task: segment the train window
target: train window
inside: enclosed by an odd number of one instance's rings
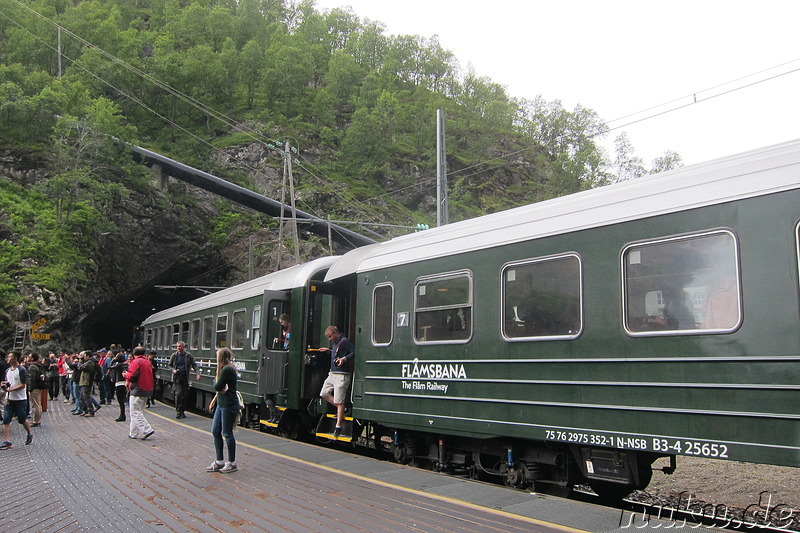
[[[210,350],[212,346],[213,332],[213,316],[208,316],[203,318],[202,350]]]
[[[290,306],[290,302],[283,300],[270,300],[268,304],[268,315],[269,319],[267,323],[267,339],[270,339],[270,348],[274,350],[288,350],[291,337]],[[282,316],[289,321],[288,328],[284,327],[280,320]]]
[[[189,344],[190,331],[189,330],[190,323],[187,321],[181,322],[181,340],[184,344],[188,346]]]
[[[372,319],[372,341],[374,345],[388,345],[392,342],[393,336],[393,329],[394,303],[393,298],[394,290],[392,284],[383,284],[376,286],[373,292]]]
[[[167,341],[167,331],[164,325],[159,328],[159,349],[165,349],[165,345]]]
[[[190,349],[195,350],[200,349],[201,333],[201,322],[199,318],[192,320],[191,327],[191,340]]]
[[[574,254],[516,262],[505,266],[502,271],[502,313],[501,320],[503,337],[508,341],[573,339],[579,336],[582,330],[582,304],[581,265],[580,258]]]
[[[227,313],[217,315],[216,332],[216,348],[222,348],[228,346],[228,317]]]
[[[251,350],[258,350],[260,346],[261,328],[261,306],[256,306],[253,310],[252,318],[251,323]]]
[[[146,335],[145,346],[150,349],[153,349],[154,345],[153,344],[153,331],[151,328],[147,328],[149,329],[146,329]]]
[[[716,231],[696,235],[676,237],[629,245],[622,251],[623,269],[623,312],[625,329],[630,335],[641,335],[724,333],[734,331],[741,323],[741,292],[738,267],[738,247],[734,235],[728,231]]]
[[[471,338],[472,322],[472,276],[470,272],[457,272],[417,279],[415,286],[415,341],[422,343],[447,342],[466,342]]]
[[[172,346],[174,347],[180,339],[180,323],[176,323],[171,326],[172,328]]]
[[[233,311],[232,322],[231,347],[233,349],[240,350],[244,348],[246,339],[246,310],[244,309]]]

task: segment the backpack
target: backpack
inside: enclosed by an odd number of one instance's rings
[[[239,426],[244,412],[244,402],[242,394],[237,389],[237,397],[239,408],[235,415],[233,427],[234,427],[234,430]]]
[[[93,377],[93,381],[98,382],[102,381],[103,377],[103,371],[101,365],[99,365],[96,361],[95,364],[95,369]]]

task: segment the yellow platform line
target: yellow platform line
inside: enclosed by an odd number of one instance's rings
[[[497,515],[516,519],[525,522],[542,526],[569,533],[591,533],[584,530],[529,517],[523,516],[445,496],[435,494],[378,480],[306,460],[301,459],[246,443],[237,440],[237,444],[262,453],[308,466],[316,467],[331,473],[336,473],[354,479],[373,484],[440,501],[451,503]],[[207,435],[209,432],[200,428],[196,428],[180,421],[155,413],[148,413],[159,417],[165,420]],[[260,432],[252,429],[239,427],[238,430]],[[313,446],[308,444],[296,441],[298,445],[307,446]]]

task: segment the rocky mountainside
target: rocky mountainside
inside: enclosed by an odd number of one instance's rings
[[[221,245],[212,244],[209,230],[220,211],[220,201],[212,194],[170,178],[167,190],[161,190],[155,180],[147,194],[135,191],[104,209],[103,216],[114,224],[114,230],[98,235],[97,256],[89,258],[94,265],[89,283],[80,291],[53,292],[39,285],[20,281],[17,285],[21,304],[3,311],[5,326],[0,334],[0,346],[10,349],[13,344],[13,324],[28,324],[44,317],[48,324],[39,331],[51,334],[51,341],[34,341],[31,347],[44,352],[64,347],[80,349],[119,343],[127,345],[131,342],[133,329],[152,312],[202,295],[202,291],[185,288],[157,289],[155,285],[176,286],[227,286],[247,279],[251,270],[248,264],[250,236],[235,232]],[[49,178],[47,162],[17,151],[6,151],[0,155],[0,183],[17,184],[30,191]],[[253,240],[259,244],[252,271],[254,275],[262,275],[277,268],[276,231],[254,228]],[[0,211],[0,238],[13,243],[26,237],[10,232],[6,212]],[[312,242],[302,246],[303,257],[324,252]],[[284,250],[282,261],[283,266],[291,265],[292,256]],[[247,217],[253,215],[246,209],[227,206]]]

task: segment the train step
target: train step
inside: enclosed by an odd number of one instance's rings
[[[334,435],[336,420],[336,414],[326,414],[320,418],[319,422],[316,429],[316,437],[345,442],[352,442],[353,438],[354,418],[348,415],[344,418],[341,431],[338,437]]]
[[[259,420],[260,424],[272,428],[277,428],[283,415],[286,410],[286,407],[275,406],[275,413],[273,417],[266,419],[262,418]]]

